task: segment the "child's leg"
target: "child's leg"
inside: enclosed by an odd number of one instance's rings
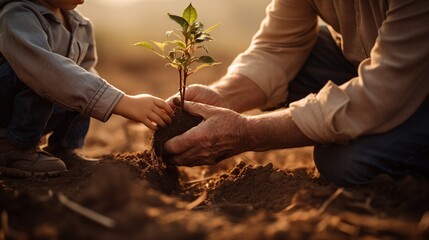
[[[75,166],[85,164],[85,165],[97,163],[99,159],[83,157],[74,150],[83,147],[85,138],[89,128],[90,117],[81,114],[77,112],[68,111],[61,107],[55,106],[52,116],[49,120],[46,128],[45,133],[53,132],[48,141],[48,145],[45,150],[57,157],[62,159],[69,169]]]
[[[52,134],[49,138],[48,144],[50,145],[67,149],[77,149],[83,147],[85,138],[89,129],[90,117],[82,115],[78,112],[72,112],[58,106],[55,106],[52,116],[49,120],[46,128],[44,134],[52,132]]]
[[[0,117],[0,156],[0,173],[9,176],[43,176],[41,175],[56,176],[66,171],[66,166],[61,160],[43,151],[39,150],[38,145],[46,124],[52,113],[53,108],[53,104],[46,100],[40,97],[23,83],[19,79],[9,64],[6,62],[0,64],[0,106],[3,111]]]
[[[7,140],[20,149],[27,149],[35,147],[39,144],[40,139],[53,110],[53,104],[39,96],[21,81],[20,81],[11,67],[7,62],[0,65],[0,105],[4,111],[1,115],[0,123],[2,128],[6,129]]]

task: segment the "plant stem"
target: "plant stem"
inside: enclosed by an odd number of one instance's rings
[[[182,113],[184,106],[184,88],[182,71],[184,70],[180,69],[179,70],[179,80],[180,78],[179,90],[181,101],[180,109],[180,113]]]
[[[182,70],[184,71],[184,75],[183,84],[182,89],[183,87],[183,98],[180,100],[182,100],[181,103],[181,108],[184,109],[185,98],[185,94],[187,85],[187,80],[188,74],[187,69]]]

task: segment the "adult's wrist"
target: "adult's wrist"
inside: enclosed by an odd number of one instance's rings
[[[257,107],[261,106],[266,103],[267,98],[264,92],[250,79],[242,75],[238,74],[232,74],[224,77],[210,86],[219,94],[220,98],[222,98],[225,105],[224,107],[238,112],[242,112],[253,109]]]

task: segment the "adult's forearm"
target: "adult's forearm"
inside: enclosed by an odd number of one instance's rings
[[[219,81],[210,86],[217,91],[227,104],[227,108],[231,109],[238,112],[241,112],[253,109],[263,105],[267,101],[267,97],[263,91],[250,79],[242,75],[234,74],[225,77]]]
[[[262,114],[255,116],[248,116],[247,129],[243,141],[243,146],[249,151],[264,151],[274,149],[297,147],[313,145],[316,143],[308,138],[296,125],[292,119],[289,108]],[[268,99],[265,94],[252,80],[242,75],[236,74],[225,77],[210,86],[218,92],[228,105],[226,107],[235,111],[240,112],[246,111],[264,105]]]
[[[289,108],[254,116],[247,117],[247,127],[244,140],[243,145],[248,147],[250,151],[264,151],[276,149],[299,147],[314,145],[316,143],[307,137],[296,125],[293,120]]]

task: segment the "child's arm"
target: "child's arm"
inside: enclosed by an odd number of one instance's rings
[[[153,130],[157,130],[157,126],[154,123],[163,127],[165,127],[167,123],[171,123],[171,120],[169,116],[173,114],[173,110],[171,108],[166,102],[161,99],[148,94],[134,95],[136,96],[123,95],[119,101],[113,109],[113,113],[135,121],[140,122],[144,124],[149,128]]]
[[[122,96],[123,92],[108,83],[96,74],[93,69],[96,59],[92,36],[89,35],[93,31],[90,22],[80,24],[78,30],[82,36],[88,32],[88,38],[80,37],[79,42],[83,44],[89,44],[89,51],[93,55],[87,55],[80,66],[70,58],[77,58],[67,53],[68,46],[61,46],[61,39],[67,38],[53,20],[37,11],[36,4],[30,1],[12,1],[0,11],[0,52],[13,68],[19,79],[40,96],[72,111],[77,111],[95,118],[104,122],[108,120],[114,107]]]

